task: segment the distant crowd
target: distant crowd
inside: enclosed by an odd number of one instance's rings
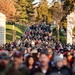
[[[3,45],[0,45],[0,75],[75,75],[75,47],[74,45],[66,44],[68,45],[64,44],[61,44],[61,42],[56,42],[58,41],[53,38],[53,34],[51,30],[51,25],[47,25],[44,23],[39,24],[41,25],[33,25],[27,28],[27,29],[23,35],[22,35],[20,40],[18,42],[14,41],[16,42],[7,43]]]

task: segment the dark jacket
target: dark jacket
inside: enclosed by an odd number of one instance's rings
[[[5,75],[21,75],[21,73],[17,70],[12,67],[12,68],[9,69],[8,72],[7,71]]]
[[[3,71],[0,71],[0,75],[21,75],[21,73],[13,67],[13,65],[11,63],[8,65],[7,66]]]
[[[69,74],[72,75],[73,75],[72,70],[70,67],[66,66],[63,67],[67,70],[68,70]]]
[[[48,69],[46,73],[47,74],[43,74],[43,73],[40,67],[35,69],[31,72],[31,74],[29,75],[50,75],[50,74],[52,70],[50,67]]]
[[[63,67],[59,69],[55,67],[54,66],[52,73],[49,75],[72,75],[70,71],[69,73],[70,70],[68,68],[64,67]]]
[[[29,72],[26,66],[22,64],[21,64],[18,70],[19,70],[22,75],[29,75]]]

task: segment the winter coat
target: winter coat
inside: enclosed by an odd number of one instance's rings
[[[22,75],[29,75],[29,71],[28,71],[27,67],[22,64],[18,67],[20,68],[18,69]]]
[[[67,71],[68,69],[69,74],[72,75],[73,75],[72,70],[73,69],[67,66],[62,67],[65,68]]]
[[[21,73],[17,70],[12,67],[12,68],[9,69],[8,72],[7,71],[5,75],[21,75]]]
[[[51,72],[53,70],[49,67],[46,73],[44,74],[41,69],[40,67],[35,69],[31,72],[31,74],[29,75],[50,75]]]
[[[14,66],[10,63],[3,71],[0,71],[0,75],[21,75],[21,73],[13,67]]]
[[[49,75],[72,75],[72,73],[68,71],[71,71],[68,69],[69,68],[63,67],[59,69],[55,67],[54,66],[52,73]]]
[[[75,63],[74,61],[72,68],[73,75],[75,75]]]

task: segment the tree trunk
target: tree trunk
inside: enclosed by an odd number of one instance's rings
[[[60,40],[59,35],[59,25],[57,23],[57,41],[59,44],[59,38]]]

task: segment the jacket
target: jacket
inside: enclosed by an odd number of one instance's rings
[[[32,75],[50,75],[52,69],[49,67],[46,73],[44,74],[41,69],[40,67],[39,67],[35,69],[29,74]]]
[[[17,70],[15,69],[11,63],[10,62],[8,66],[7,64],[7,67],[2,71],[0,71],[0,75],[21,75],[21,73]]]
[[[59,68],[54,67],[52,73],[49,75],[72,75],[70,71],[69,73],[70,70],[69,69],[65,67]]]
[[[29,72],[26,66],[22,64],[21,64],[18,69],[22,75],[29,75]]]

